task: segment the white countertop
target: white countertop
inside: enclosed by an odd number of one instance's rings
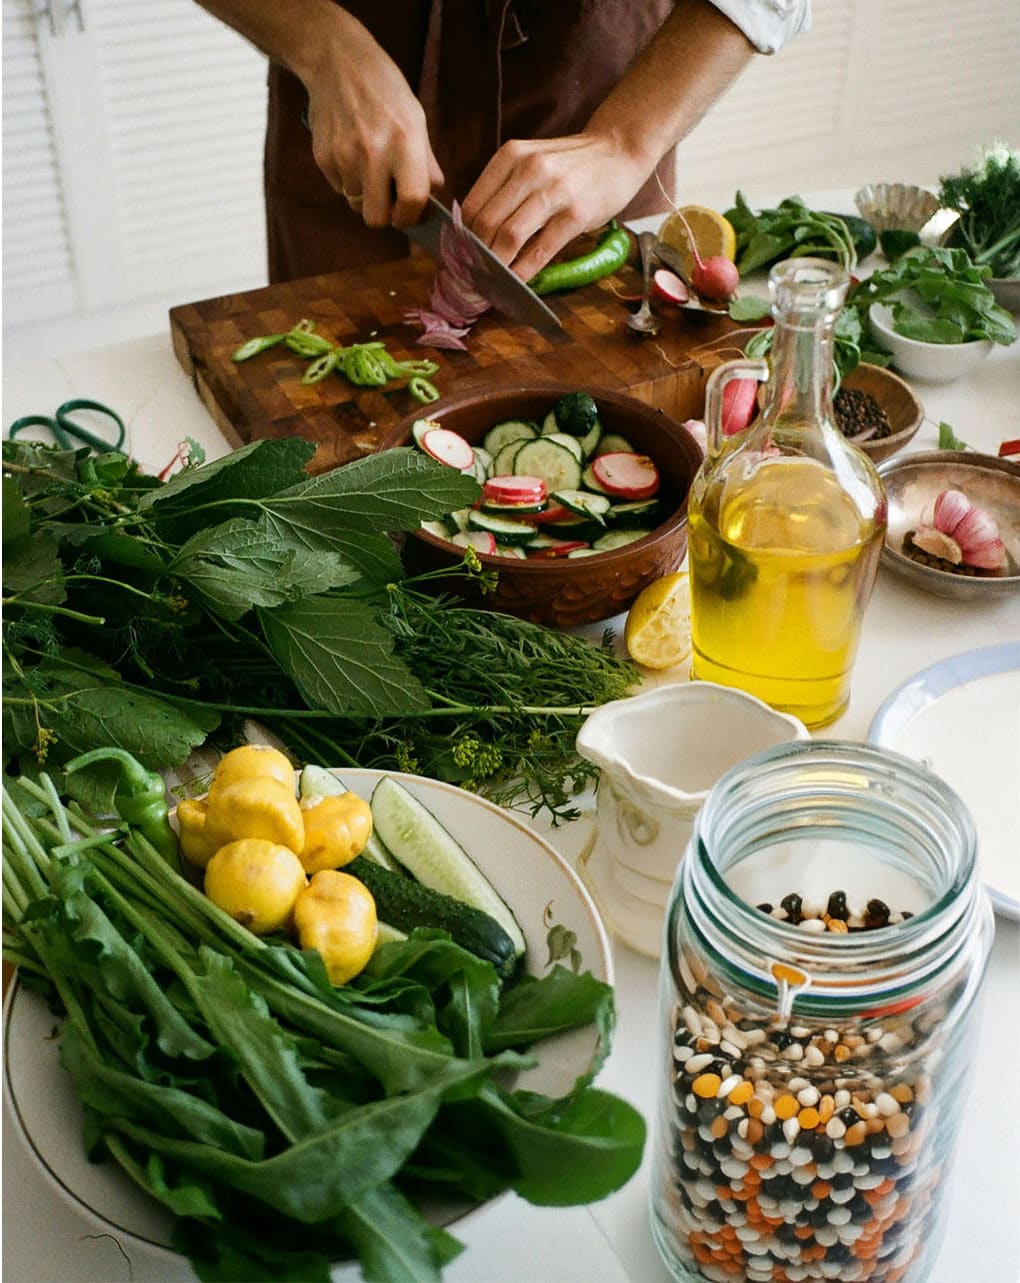
[[[983,1283],[1018,1283],[1020,1273],[1020,1112],[1015,1105],[1020,1075],[1020,949],[1017,923],[1000,917],[986,985],[982,1028],[976,1046],[952,1189],[946,1208],[946,1240],[929,1283],[956,1283],[971,1277]],[[589,1208],[537,1209],[510,1195],[474,1214],[457,1229],[467,1249],[444,1273],[450,1283],[670,1283],[651,1240],[647,1208],[650,1139],[642,1169],[621,1192]],[[126,419],[129,446],[145,469],[156,472],[171,459],[178,441],[191,436],[214,458],[228,448],[174,357],[165,333],[91,351],[53,355],[4,370],[3,423],[24,414],[48,412],[68,397],[90,397],[112,406]],[[185,1260],[132,1243],[116,1244],[105,1226],[62,1200],[21,1146],[11,1126],[3,1152],[4,1267],[14,1283],[174,1283],[195,1278]],[[976,603],[933,597],[906,584],[883,568],[865,622],[849,709],[825,735],[862,740],[880,703],[908,677],[938,660],[997,642],[1020,641],[1020,594]],[[936,449],[938,423],[944,420],[973,447],[994,454],[1002,440],[1020,436],[1020,343],[995,352],[970,375],[951,386],[916,385],[927,415],[911,450]],[[614,1048],[598,1084],[630,1100],[652,1123],[657,1091],[657,964],[616,941],[614,955],[618,1023]],[[574,861],[591,833],[591,820],[546,834],[568,860]],[[11,1124],[5,1091],[4,1124]],[[345,1269],[336,1278],[358,1278]]]

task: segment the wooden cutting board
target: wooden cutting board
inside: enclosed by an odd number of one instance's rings
[[[627,392],[681,419],[701,415],[704,381],[713,359],[700,349],[725,346],[725,336],[735,328],[725,315],[665,309],[657,337],[635,336],[624,324],[641,282],[633,265],[591,286],[546,300],[564,323],[564,333],[551,338],[490,312],[472,328],[466,352],[436,350],[417,345],[420,330],[403,319],[405,308],[424,305],[437,265],[424,254],[405,260],[296,281],[173,307],[169,316],[175,353],[216,423],[234,447],[262,438],[297,436],[317,444],[310,470],[320,472],[374,451],[382,437],[408,415],[428,413],[397,383],[386,389],[356,388],[338,374],[311,386],[300,383],[308,362],[279,345],[241,364],[231,360],[233,351],[249,337],[289,330],[302,318],[313,320],[319,333],[340,344],[381,338],[396,359],[431,357],[441,366],[433,381],[444,397],[489,385],[567,382],[596,394],[599,387]]]

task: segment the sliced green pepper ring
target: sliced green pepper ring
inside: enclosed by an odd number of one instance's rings
[[[419,403],[428,404],[439,399],[440,393],[433,383],[422,376],[414,376],[408,382],[407,386],[410,393]]]

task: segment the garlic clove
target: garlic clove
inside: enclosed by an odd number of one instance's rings
[[[963,492],[955,489],[946,489],[937,496],[930,512],[925,512],[910,540],[919,548],[956,565],[965,564],[982,569],[995,570],[1000,568],[1005,558],[1005,548],[996,522],[987,511],[973,504]]]
[[[918,529],[911,535],[911,542],[921,550],[958,566],[962,560],[962,553],[960,547],[951,536],[930,525],[919,525]]]
[[[973,509],[971,502],[963,492],[955,489],[949,489],[941,492],[935,499],[931,523],[935,528],[948,535],[955,536],[957,526]]]

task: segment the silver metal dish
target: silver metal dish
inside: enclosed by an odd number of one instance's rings
[[[988,455],[961,451],[934,451],[894,457],[878,467],[888,498],[888,525],[881,563],[923,590],[945,597],[961,599],[984,598],[1008,594],[1020,590],[1020,465]],[[975,504],[984,508],[996,521],[1006,549],[1006,565],[1003,573],[995,576],[956,574],[917,562],[902,552],[905,538],[941,491],[952,488],[961,490]]]

